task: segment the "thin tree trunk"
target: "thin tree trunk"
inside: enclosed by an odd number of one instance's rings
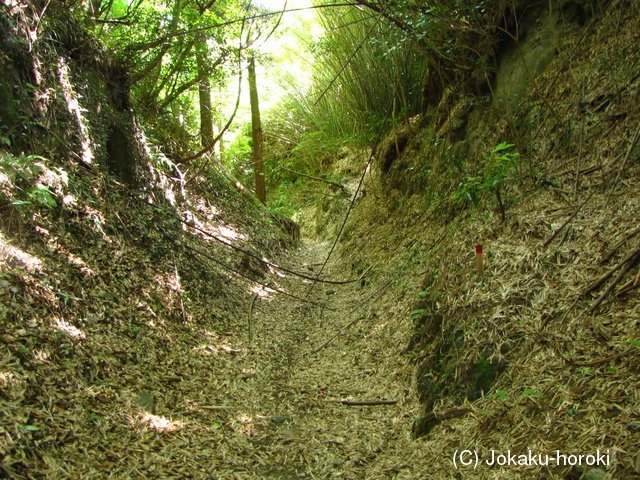
[[[223,137],[221,136],[218,143],[219,147],[219,154],[220,160],[222,163],[225,159],[226,152],[226,148]],[[221,121],[219,119],[217,126],[219,132],[223,132],[223,126]]]
[[[248,73],[252,119],[252,128],[253,150],[255,181],[256,196],[262,203],[266,205],[266,194],[264,174],[263,140],[260,115],[255,66],[255,57],[252,55],[249,60],[248,69]]]
[[[213,115],[211,103],[211,91],[210,82],[207,70],[208,54],[208,50],[206,40],[206,36],[199,34],[199,44],[197,47],[197,56],[198,76],[200,79],[198,84],[200,116],[200,129],[201,143],[204,148],[213,142],[214,135],[213,130]]]

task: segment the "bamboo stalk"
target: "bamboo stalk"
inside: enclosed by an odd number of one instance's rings
[[[289,172],[303,177],[322,182],[338,187],[343,190],[346,188],[342,185],[322,178],[312,176],[298,172],[294,171],[283,166],[279,165],[279,168]]]
[[[587,289],[584,293],[585,295],[590,292],[597,288],[603,283],[614,273],[632,259],[632,258],[640,253],[640,248],[634,251],[629,253],[624,259],[589,287]]]
[[[606,297],[614,288],[620,281],[623,277],[633,266],[640,256],[640,248],[629,260],[623,269],[620,273],[606,290],[590,308],[588,312],[592,314],[595,310]]]

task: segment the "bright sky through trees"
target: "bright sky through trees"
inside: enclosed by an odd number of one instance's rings
[[[309,80],[311,75],[313,58],[308,49],[308,44],[316,40],[321,36],[323,31],[316,18],[316,9],[311,8],[314,4],[309,0],[289,0],[286,4],[286,9],[304,9],[299,11],[289,12],[284,14],[277,30],[267,39],[259,39],[255,45],[258,51],[259,62],[256,69],[257,73],[260,102],[260,108],[265,112],[277,104],[281,97],[286,94],[288,83],[294,81],[299,88],[303,88]],[[237,118],[241,122],[250,120],[249,97],[246,81],[246,75],[243,71],[244,79],[241,105]],[[285,0],[260,0],[255,2],[273,11],[279,11],[285,8]],[[228,84],[232,90],[238,84],[232,81]]]
[[[310,76],[312,58],[307,49],[308,43],[314,41],[322,34],[322,30],[315,18],[316,10],[311,8],[313,3],[309,0],[289,0],[286,4],[287,9],[310,9],[285,13],[278,29],[265,43],[258,42],[260,54],[266,55],[272,60],[266,65],[261,65],[258,69],[258,74],[264,76],[260,83],[265,92],[263,101],[265,110],[274,104],[284,93],[282,85],[283,77],[288,76],[295,79],[299,85],[304,85]],[[282,10],[285,6],[284,0],[261,0],[258,2],[271,10]]]

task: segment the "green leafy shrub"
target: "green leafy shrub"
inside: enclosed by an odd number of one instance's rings
[[[501,219],[504,223],[506,216],[506,208],[502,193],[505,187],[510,184],[516,184],[519,176],[518,171],[520,158],[520,154],[516,152],[506,152],[515,145],[504,142],[495,147],[491,152],[492,156],[486,158],[486,168],[478,171],[475,176],[467,175],[464,181],[459,184],[457,193],[455,199],[460,202],[468,202],[472,204],[477,208],[483,195],[495,196],[501,216]]]

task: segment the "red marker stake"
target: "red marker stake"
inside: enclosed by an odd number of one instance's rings
[[[482,276],[484,271],[483,262],[483,252],[482,245],[476,245],[475,250],[476,248],[476,255],[477,267],[479,275]]]

